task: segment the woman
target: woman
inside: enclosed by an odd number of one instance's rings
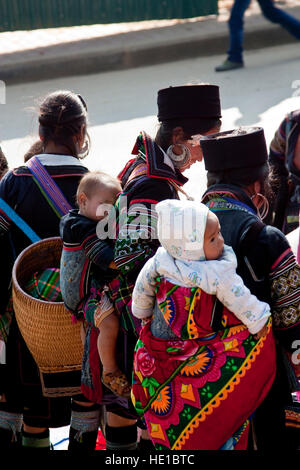
[[[14,316],[9,327],[6,349],[6,365],[1,366],[0,435],[1,444],[7,448],[14,447],[50,449],[49,428],[62,426],[71,423],[69,449],[86,448],[94,450],[98,431],[99,415],[99,406],[92,406],[81,394],[72,401],[72,412],[70,397],[45,398],[42,393],[41,380],[37,366],[20,333]],[[30,152],[36,155],[36,149],[43,147],[38,158],[62,192],[70,205],[74,207],[77,188],[80,179],[88,170],[82,164],[79,159],[88,148],[87,119],[87,107],[81,96],[69,91],[57,91],[48,95],[41,104],[38,117],[40,142]],[[37,234],[41,238],[59,236],[59,218],[53,210],[35,182],[27,163],[25,165],[8,172],[2,180],[0,186],[0,195]],[[8,234],[11,240],[15,258],[30,242],[20,229],[16,226],[1,212],[1,231],[5,233],[6,238],[2,238],[1,250],[5,253],[10,252],[11,247],[9,243]],[[80,393],[80,373],[70,372],[59,376],[43,374],[43,381],[58,389],[63,387],[70,388],[75,387]],[[13,259],[11,255],[11,263],[1,269],[1,277],[10,277]],[[5,289],[6,282],[1,283],[3,294],[7,297]],[[85,426],[88,418],[93,422],[93,426]],[[76,440],[76,435],[81,435],[81,443]]]
[[[269,163],[275,178],[273,190],[276,195],[273,207],[273,216],[272,224],[287,234],[291,232],[299,227],[300,189],[300,110],[296,110],[285,116],[276,132],[273,139],[270,144]]]
[[[137,411],[144,415],[151,438],[157,450],[210,450],[229,449],[242,450],[247,448],[251,415],[269,391],[275,376],[275,354],[274,341],[270,322],[267,323],[267,333],[254,334],[249,322],[256,318],[251,313],[250,295],[242,307],[241,301],[246,292],[238,277],[232,282],[228,247],[224,250],[224,242],[217,217],[209,211],[187,205],[175,206],[170,203],[170,207],[157,204],[160,217],[158,230],[162,246],[155,257],[150,260],[141,272],[146,281],[141,285],[141,273],[138,278],[133,295],[133,312],[144,316],[144,303],[152,301],[154,288],[158,305],[151,323],[143,328],[136,349],[134,367],[133,394]],[[266,149],[251,145],[256,154],[262,151],[262,159],[267,157]],[[260,310],[258,303],[254,308],[257,315]],[[162,335],[161,321],[166,325]],[[222,273],[222,262],[227,266]],[[231,301],[225,298],[232,295]],[[235,271],[236,262],[232,266]],[[227,308],[220,303],[219,298]],[[224,294],[220,295],[223,287]]]
[[[178,198],[183,193],[182,186],[188,181],[181,173],[195,162],[202,160],[202,153],[199,145],[200,135],[205,135],[219,130],[221,113],[218,86],[201,84],[166,88],[158,91],[158,118],[161,123],[155,139],[151,139],[145,132],[140,132],[132,152],[134,156],[127,164],[119,176],[122,183],[123,191],[117,201],[115,208],[116,222],[115,245],[115,262],[119,270],[119,276],[110,284],[108,293],[120,316],[121,326],[119,342],[120,368],[126,372],[127,378],[131,379],[134,349],[141,326],[139,321],[132,316],[131,307],[131,297],[136,278],[143,265],[155,252],[159,246],[156,234],[156,222],[157,218],[154,205],[161,200]],[[107,415],[106,436],[107,449],[122,449],[127,450],[136,448],[137,434],[136,421],[137,415],[131,402],[113,399],[104,388],[102,403],[106,404]],[[88,387],[88,381],[91,377],[87,377],[84,387]],[[147,445],[142,438],[140,446]]]
[[[285,427],[285,416],[294,405],[285,369],[283,363],[288,365],[289,376],[299,385],[299,377],[291,357],[294,352],[295,342],[300,336],[300,316],[299,312],[300,292],[300,271],[288,242],[283,234],[277,228],[265,225],[261,221],[268,212],[268,200],[270,193],[269,169],[267,159],[266,147],[263,130],[259,128],[242,129],[218,134],[200,139],[208,178],[208,188],[203,197],[203,202],[218,216],[225,243],[233,247],[238,259],[238,273],[252,293],[260,299],[269,303],[271,307],[274,333],[277,345],[277,374],[270,392],[256,411],[253,420],[258,450],[284,449],[295,449],[297,445],[297,438],[291,422]]]

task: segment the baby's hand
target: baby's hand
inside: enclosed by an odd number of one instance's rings
[[[265,326],[258,332],[254,335],[255,340],[256,339],[259,339],[266,335],[268,330],[268,329],[267,325],[263,325]]]

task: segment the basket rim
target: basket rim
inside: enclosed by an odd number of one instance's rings
[[[58,302],[41,300],[31,296],[26,292],[22,289],[17,279],[16,272],[18,265],[20,261],[24,256],[26,254],[34,248],[39,245],[46,241],[53,241],[58,240],[62,241],[61,237],[57,236],[58,237],[50,237],[42,239],[36,242],[31,244],[22,251],[18,256],[15,261],[13,266],[12,275],[13,290],[19,291],[24,297],[28,298],[28,300],[33,301],[37,303],[43,304],[60,306],[64,305],[64,302]]]

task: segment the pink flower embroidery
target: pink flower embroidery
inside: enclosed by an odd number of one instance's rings
[[[182,360],[183,361],[194,355],[197,351],[199,347],[197,343],[194,341],[188,340],[190,341],[173,340],[172,341],[168,341],[168,347],[167,351],[170,355],[171,356],[176,356],[177,361],[178,360]]]
[[[155,361],[154,357],[150,356],[146,348],[142,347],[137,350],[135,358],[136,365],[135,366],[136,370],[140,371],[143,376],[146,377],[151,376],[154,372],[156,370]]]

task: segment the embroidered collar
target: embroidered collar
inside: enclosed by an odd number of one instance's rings
[[[224,196],[217,196],[212,198],[206,203],[206,204],[209,209],[215,212],[218,211],[231,210],[229,211],[236,210],[246,212],[251,214],[257,216],[257,213],[251,208],[245,204],[234,199]]]
[[[227,184],[217,184],[208,188],[202,197],[202,201],[204,204],[208,204],[210,200],[214,200],[221,199],[227,203],[228,207],[232,205],[232,209],[238,209],[247,211],[253,214],[257,215],[257,211],[249,196],[240,188],[236,186]]]

